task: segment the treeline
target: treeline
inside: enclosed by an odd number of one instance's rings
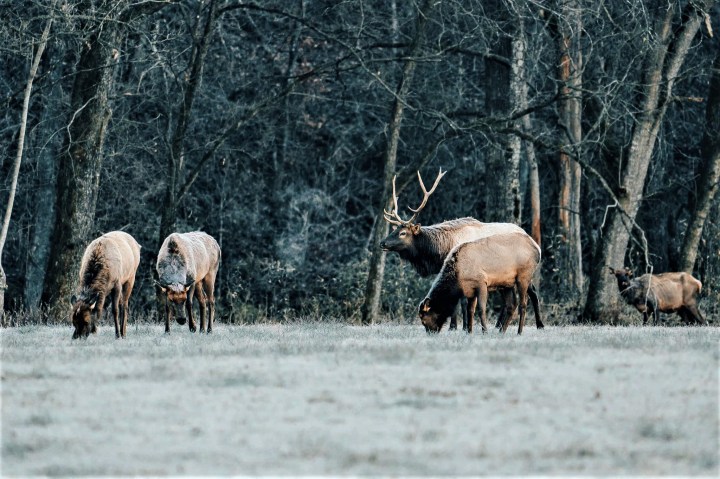
[[[421,195],[414,172],[433,178],[439,168],[448,171],[420,218],[423,225],[463,216],[521,224],[543,246],[541,296],[547,310],[559,320],[619,321],[624,310],[609,267],[629,266],[637,272],[689,271],[703,282],[701,309],[710,320],[720,299],[720,213],[716,194],[720,177],[720,9],[715,1],[618,0],[486,1],[321,1],[159,0],[121,1],[3,0],[0,4],[2,111],[0,115],[0,144],[3,150],[0,212],[9,201],[20,140],[24,141],[12,215],[0,248],[7,285],[3,309],[52,322],[65,320],[82,253],[89,241],[107,231],[121,229],[133,235],[142,246],[142,260],[131,305],[135,315],[155,312],[154,262],[162,240],[172,231],[204,230],[216,238],[224,251],[217,284],[218,320],[237,321],[305,317],[374,322],[380,314],[412,320],[429,284],[395,256],[385,257],[378,245],[389,229],[381,214],[390,202],[392,177],[397,174],[401,208],[416,204]],[[22,109],[28,85],[32,86],[25,122]]]

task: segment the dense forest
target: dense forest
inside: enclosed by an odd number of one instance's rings
[[[622,302],[610,267],[628,266],[637,274],[685,270],[703,282],[700,308],[710,321],[720,312],[720,209],[716,193],[720,179],[720,8],[715,0],[345,0],[133,0],[0,0],[0,101],[0,214],[5,215],[0,244],[0,312],[7,311],[5,323],[66,321],[83,250],[92,239],[113,229],[131,233],[143,248],[131,306],[133,318],[154,318],[156,309],[155,263],[161,242],[169,233],[202,230],[216,238],[223,251],[216,292],[218,321],[241,322],[303,318],[368,323],[385,319],[415,322],[417,306],[432,282],[378,245],[390,230],[382,211],[392,203],[392,181],[396,174],[400,209],[417,205],[422,197],[416,171],[430,184],[440,169],[447,171],[418,220],[423,226],[469,215],[484,222],[511,222],[522,226],[541,246],[543,255],[538,289],[549,323],[640,321],[641,315]]]

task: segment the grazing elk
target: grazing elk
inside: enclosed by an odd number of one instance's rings
[[[653,314],[653,323],[658,324],[659,312],[669,313],[676,312],[687,323],[694,322],[700,324],[707,324],[697,307],[697,297],[701,291],[702,283],[688,273],[682,272],[674,272],[658,274],[645,274],[632,280],[633,272],[628,268],[616,270],[609,268],[616,277],[620,293],[626,303],[632,305],[643,314],[643,324],[647,323],[649,314]]]
[[[183,307],[187,313],[190,332],[195,332],[196,328],[192,310],[192,299],[194,295],[198,299],[200,312],[200,330],[205,333],[207,317],[207,333],[212,332],[215,309],[214,287],[221,256],[220,247],[214,238],[203,232],[191,232],[187,233],[172,233],[164,241],[159,252],[156,265],[159,286],[165,297],[165,332],[170,333],[170,321],[175,317],[179,324],[185,324]]]
[[[85,250],[82,259],[79,277],[79,291],[77,296],[73,295],[71,299],[72,307],[71,319],[74,326],[73,340],[82,337],[87,338],[89,334],[97,332],[97,323],[101,319],[106,297],[111,295],[116,338],[125,337],[128,318],[128,305],[134,284],[136,272],[140,261],[140,246],[131,235],[121,231],[114,231],[103,235],[90,243]],[[122,308],[122,323],[119,322],[119,309]]]
[[[398,200],[395,187],[395,178],[393,178],[393,211],[384,211],[384,219],[395,228],[381,243],[381,248],[386,251],[397,252],[401,259],[408,261],[422,277],[439,273],[447,256],[452,249],[463,243],[499,234],[514,233],[527,236],[535,245],[539,252],[539,247],[521,227],[512,223],[484,223],[469,217],[452,220],[429,226],[423,226],[414,222],[446,172],[440,171],[432,187],[428,192],[418,171],[418,178],[424,197],[419,207],[410,210],[414,213],[410,219],[404,221],[400,216],[398,210]],[[538,296],[532,285],[528,291],[535,313],[536,325],[539,329],[544,327],[541,319]],[[506,305],[512,300],[513,290],[503,291]],[[455,315],[451,315],[450,329],[456,329]],[[467,320],[463,311],[463,329],[468,330]],[[506,308],[501,314],[496,327],[501,326]]]
[[[540,262],[540,252],[535,242],[525,233],[504,233],[461,244],[452,250],[448,255],[430,290],[419,306],[419,316],[427,332],[439,332],[446,320],[462,297],[467,299],[468,332],[472,333],[473,319],[476,306],[479,305],[481,322],[483,332],[487,332],[486,304],[489,291],[496,289],[510,290],[517,287],[519,304],[519,321],[518,334],[523,333],[528,297],[527,293],[533,276]],[[514,306],[506,301],[504,321],[502,327],[503,334],[512,320],[514,313]]]

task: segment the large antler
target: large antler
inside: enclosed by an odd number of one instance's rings
[[[409,220],[403,220],[400,216],[398,210],[398,198],[396,194],[396,185],[395,187],[396,175],[393,179],[393,199],[394,209],[391,211],[384,210],[384,218],[388,223],[399,226],[406,226],[411,225],[425,206],[430,196],[436,189],[441,179],[447,172],[443,172],[441,167],[431,189],[428,191],[424,184],[419,171],[417,173],[419,182],[422,189],[424,197],[420,205],[415,209],[408,207],[414,214]]]

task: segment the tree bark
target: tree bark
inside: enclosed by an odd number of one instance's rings
[[[397,165],[397,152],[405,104],[409,94],[416,65],[416,57],[420,50],[427,22],[427,18],[434,4],[432,0],[425,0],[418,13],[414,38],[405,60],[393,104],[388,130],[389,134],[384,159],[383,189],[382,200],[375,219],[371,243],[371,253],[368,277],[361,314],[362,324],[367,325],[376,322],[379,314],[380,304],[380,294],[383,280],[386,254],[380,247],[380,243],[388,232],[388,223],[384,221],[383,210],[390,202],[392,178],[395,174]]]
[[[645,180],[659,130],[670,100],[674,83],[687,54],[692,41],[714,1],[709,0],[702,2],[690,2],[683,10],[679,27],[673,29],[675,10],[664,4],[654,10],[665,13],[657,20],[655,31],[656,42],[645,61],[643,79],[639,88],[640,98],[639,113],[635,121],[628,155],[620,179],[620,185],[617,195],[619,205],[611,212],[591,278],[588,299],[583,316],[586,321],[616,323],[618,314],[620,298],[615,280],[608,272],[609,267],[618,268],[624,265],[625,253],[636,216],[642,200]]]
[[[715,58],[709,88],[703,137],[701,145],[701,154],[702,164],[698,175],[699,181],[697,197],[681,250],[680,259],[681,270],[691,274],[693,273],[702,232],[715,197],[720,186],[720,51]]]
[[[80,8],[85,14],[81,28],[91,30],[84,42],[75,70],[71,99],[71,112],[60,157],[56,190],[56,207],[50,258],[42,298],[43,302],[50,305],[50,317],[58,317],[66,312],[65,304],[76,284],[82,254],[92,234],[106,131],[112,112],[108,101],[114,87],[114,72],[119,53],[119,43],[127,24],[138,16],[155,12],[172,1],[164,0],[132,5],[124,9],[113,7],[99,16],[93,4],[84,3]]]
[[[581,169],[579,164],[571,159],[570,151],[574,151],[576,155],[582,138],[581,118],[582,114],[582,55],[580,41],[582,26],[581,8],[576,0],[561,0],[558,5],[557,32],[556,36],[560,53],[558,74],[561,85],[558,112],[561,136],[564,140],[559,152],[560,182],[559,207],[559,227],[561,244],[557,253],[559,268],[567,280],[560,283],[560,294],[568,298],[582,298],[583,287],[580,204],[581,196]]]
[[[516,135],[505,135],[499,138],[498,143],[490,146],[486,154],[486,194],[483,221],[494,222],[511,222],[519,224],[521,220],[521,212],[519,178],[520,140]],[[519,52],[510,36],[502,35],[492,47],[491,55],[485,59],[485,84],[494,86],[487,89],[485,102],[487,114],[493,117],[508,117],[517,93],[512,91],[516,86],[513,80],[512,63],[518,62],[513,56]],[[497,60],[497,57],[511,59],[511,65]]]
[[[2,256],[6,240],[13,208],[17,186],[18,179],[23,155],[26,132],[29,107],[33,84],[44,51],[46,47],[49,34],[53,22],[53,18],[51,15],[47,22],[30,67],[24,93],[17,150],[11,176],[11,184],[2,226],[0,229],[0,324],[4,324],[4,297],[7,286],[7,281],[6,274],[2,265]],[[54,1],[50,9],[54,9]]]
[[[183,183],[185,170],[185,138],[191,119],[193,105],[197,91],[201,83],[204,64],[210,44],[218,14],[217,0],[210,0],[204,22],[198,22],[188,67],[188,73],[185,79],[183,98],[176,116],[177,120],[169,143],[170,147],[167,162],[167,170],[164,201],[162,210],[158,243],[158,248],[167,236],[175,231],[177,216],[178,205],[181,198],[181,191],[185,190]],[[204,6],[204,1],[198,8],[202,10]]]

